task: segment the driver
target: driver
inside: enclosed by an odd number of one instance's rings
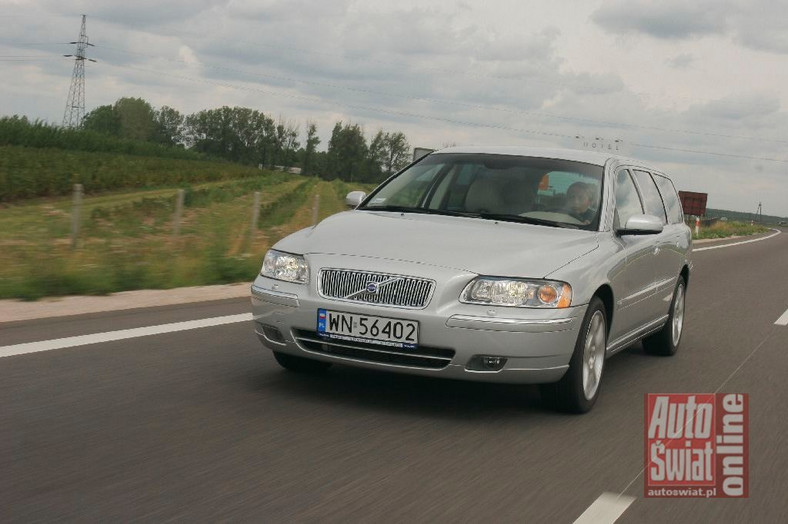
[[[585,224],[589,224],[593,220],[596,211],[591,207],[594,200],[594,190],[592,185],[582,182],[574,182],[568,189],[566,195],[566,206],[568,214]]]

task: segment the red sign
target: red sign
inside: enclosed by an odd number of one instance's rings
[[[645,497],[748,498],[748,394],[717,393],[713,394],[647,394],[645,398]]]

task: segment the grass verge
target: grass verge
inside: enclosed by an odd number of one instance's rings
[[[768,232],[770,228],[756,224],[750,224],[742,222],[728,221],[719,221],[710,226],[701,227],[698,235],[694,235],[694,227],[693,230],[693,238],[698,239],[715,239],[736,236],[746,236]]]
[[[314,195],[320,195],[320,219],[345,209],[341,183],[288,175],[277,178],[264,177],[188,186],[179,236],[173,236],[173,216],[176,187],[85,198],[78,249],[72,249],[69,236],[71,201],[46,199],[0,208],[0,298],[18,298],[32,300],[47,296],[80,294],[97,295],[136,289],[165,289],[174,287],[251,281],[257,272],[265,251],[281,237],[311,224]],[[261,191],[261,204],[257,228],[251,226],[254,191]]]

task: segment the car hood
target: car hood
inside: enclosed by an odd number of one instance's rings
[[[485,275],[543,277],[598,247],[598,234],[594,232],[466,217],[366,211],[348,211],[331,216],[312,228],[304,229],[285,238],[275,245],[276,249],[297,254],[321,254],[344,255],[405,261],[457,269]]]

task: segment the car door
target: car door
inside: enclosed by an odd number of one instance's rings
[[[609,339],[612,344],[629,336],[653,320],[655,307],[654,298],[654,283],[655,279],[654,262],[655,235],[625,235],[615,234],[614,239],[623,255],[623,263],[618,266],[610,277],[614,295],[616,309],[611,323]],[[631,170],[626,168],[617,170],[615,177],[615,192],[614,231],[622,227],[631,216],[645,213],[643,203],[631,175]]]
[[[652,177],[656,184],[663,202],[667,215],[667,223],[665,230],[668,241],[665,251],[665,281],[656,291],[659,299],[668,307],[674,292],[676,279],[687,261],[687,255],[691,242],[691,232],[684,222],[683,214],[677,192],[670,179],[656,172],[652,172]]]
[[[681,269],[676,267],[676,254],[677,228],[669,223],[664,203],[651,173],[641,169],[633,169],[632,173],[639,190],[646,213],[658,217],[663,223],[663,231],[656,235],[651,236],[653,243],[653,257],[652,265],[654,273],[654,293],[652,303],[653,308],[649,314],[649,318],[656,319],[666,316],[675,283]]]

